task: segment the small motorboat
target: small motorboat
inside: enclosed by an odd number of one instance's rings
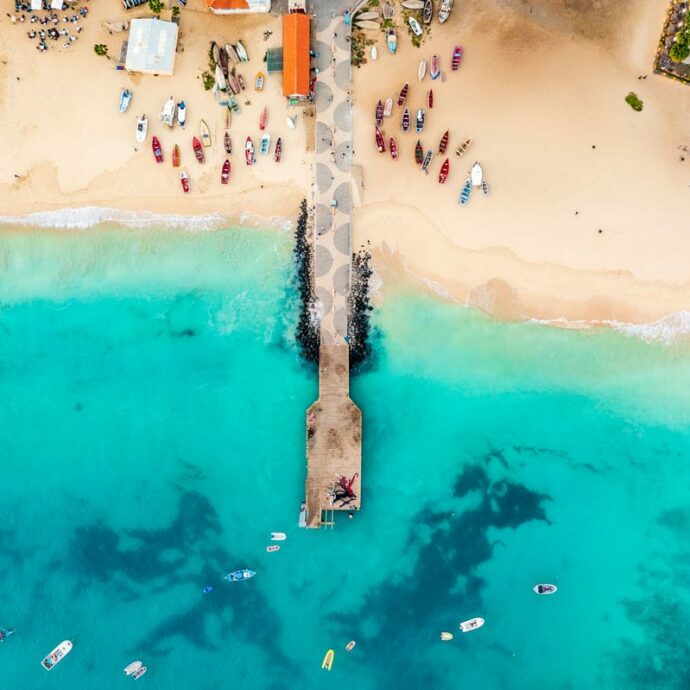
[[[345,648],[347,652],[352,651],[356,645],[356,641],[353,640],[349,642],[348,643]]]
[[[143,666],[131,675],[134,680],[138,680],[141,677],[147,672],[147,666]]]
[[[425,76],[427,68],[427,65],[426,60],[421,60],[418,67],[418,77],[419,81],[423,80]]]
[[[387,98],[384,104],[383,116],[386,118],[390,117],[390,116],[392,112],[393,104],[393,99],[391,98]]]
[[[180,165],[180,158],[181,160],[179,147],[176,143],[173,148],[172,155],[172,166],[175,167],[179,167]]]
[[[463,632],[467,632],[478,629],[484,625],[485,621],[483,618],[477,617],[460,623],[459,627]]]
[[[240,61],[244,62],[248,62],[249,60],[247,52],[245,48],[239,39],[235,45],[236,52],[238,57]]]
[[[429,75],[432,80],[436,80],[440,75],[440,59],[438,55],[433,55],[430,62],[429,71]]]
[[[427,107],[432,110],[434,101],[433,96],[433,90],[429,90],[427,94]]]
[[[449,131],[447,130],[443,135],[440,141],[439,146],[439,151],[438,149],[439,154],[443,155],[446,151],[449,139]]]
[[[475,187],[480,187],[482,183],[483,179],[483,171],[481,165],[476,161],[471,168],[471,173],[472,185]]]
[[[225,152],[229,155],[232,154],[232,147],[231,136],[229,130],[226,130],[224,136],[224,148]]]
[[[221,174],[221,184],[227,185],[229,181],[230,176],[231,166],[230,162],[227,158],[223,164]]]
[[[177,104],[177,119],[178,125],[182,128],[184,128],[186,124],[186,106],[183,100]]]
[[[372,46],[371,51],[371,57],[373,61],[377,60],[378,56],[378,51],[377,46]]]
[[[418,21],[413,17],[408,17],[408,23],[411,29],[415,36],[421,36],[423,32],[422,28]]]
[[[146,115],[142,115],[141,118],[137,118],[136,131],[136,138],[137,142],[141,143],[145,141],[147,133],[148,120]]]
[[[452,67],[452,71],[457,71],[460,65],[463,54],[463,48],[460,46],[456,46],[453,52],[451,65]]]
[[[406,82],[401,89],[397,101],[397,106],[402,107],[406,100],[409,90],[409,83]]]
[[[203,164],[205,161],[205,155],[203,149],[202,143],[197,137],[193,137],[192,146],[193,144],[193,149],[196,158],[199,163]]]
[[[211,141],[211,137],[209,128],[205,121],[201,119],[200,124],[200,136],[204,147],[210,147],[212,142]]]
[[[241,86],[237,75],[232,71],[228,76],[228,85],[233,94],[234,95],[238,95],[241,90]]]
[[[72,641],[66,640],[62,642],[55,648],[41,661],[41,665],[47,670],[50,671],[68,655],[72,651],[73,645]]]
[[[265,106],[260,115],[259,122],[259,129],[262,131],[266,129],[266,127],[268,119],[268,110]]]
[[[269,153],[270,149],[271,138],[269,133],[264,133],[261,138],[260,145],[260,152],[262,155],[266,155]]]
[[[255,90],[260,92],[263,91],[265,83],[265,74],[260,70],[255,77]]]
[[[389,2],[384,2],[382,6],[382,11],[384,19],[392,19],[394,15],[394,8]]]
[[[271,553],[276,552],[280,550],[280,546],[278,545],[270,545],[266,547],[266,551],[269,553]]]
[[[161,146],[158,137],[154,136],[152,139],[152,148],[155,159],[157,163],[163,163],[163,154]]]
[[[425,114],[424,109],[418,109],[417,111],[415,123],[416,133],[420,133],[423,131],[425,119]]]
[[[433,4],[432,0],[426,0],[424,4],[423,11],[423,24],[430,24],[433,16]]]
[[[175,119],[176,103],[174,99],[171,96],[166,102],[163,107],[160,114],[160,119],[163,124],[172,127]]]
[[[385,152],[385,141],[381,130],[377,127],[375,130],[375,139],[377,148],[379,153]]]
[[[384,105],[382,101],[378,100],[375,110],[375,124],[378,128],[383,124],[384,111]]]
[[[294,117],[286,116],[286,123],[288,127],[288,129],[293,130],[295,129],[295,121]]]
[[[418,10],[423,9],[425,3],[424,0],[405,0],[400,4],[406,9],[414,10]]]
[[[428,174],[428,169],[431,162],[433,158],[433,151],[429,150],[426,154],[423,161],[421,170]]]
[[[456,155],[461,158],[466,152],[472,143],[472,139],[468,138],[460,144],[456,150]]]
[[[386,41],[388,49],[391,54],[395,54],[397,49],[397,36],[396,32],[394,28],[388,28],[386,36]]]
[[[459,202],[461,206],[465,206],[469,201],[471,193],[472,187],[471,179],[472,178],[468,177],[465,182],[459,196]]]
[[[398,150],[397,145],[394,138],[392,136],[389,140],[389,147],[391,155],[391,158],[394,160],[398,159]]]
[[[137,660],[131,663],[124,668],[125,675],[129,676],[139,670],[143,665],[142,661]]]
[[[251,137],[247,137],[245,144],[245,152],[246,164],[251,167],[255,162],[253,141],[252,141]]]
[[[184,193],[188,193],[190,189],[189,180],[188,174],[184,171],[182,171],[180,175],[180,179],[182,188]]]
[[[420,140],[418,138],[415,148],[415,161],[417,165],[421,166],[423,162],[424,156],[423,148]]]
[[[330,671],[334,660],[334,654],[335,654],[333,649],[329,649],[326,653],[323,659],[322,663],[321,668]]]
[[[282,158],[283,147],[282,143],[282,139],[283,138],[279,137],[276,142],[274,152],[274,162],[279,163]]]
[[[533,589],[534,592],[540,595],[550,595],[556,593],[558,588],[552,584],[536,584]],[[488,194],[488,187],[485,193]]]
[[[487,197],[489,194],[489,187],[487,182],[484,178],[482,181],[482,191]]]
[[[271,535],[271,541],[285,541],[286,539],[286,534],[283,532],[272,532]]]
[[[229,59],[232,64],[236,64],[240,62],[240,59],[234,47],[230,43],[226,43],[224,47],[225,48],[225,52]]]
[[[446,158],[441,167],[438,180],[439,184],[444,184],[447,180],[449,172],[450,163],[448,158]]]
[[[120,97],[119,108],[119,113],[124,113],[128,108],[130,104],[132,97],[132,92],[128,89],[122,89]]]
[[[441,632],[440,637],[441,641],[449,641],[453,639],[453,634],[448,632]]]
[[[441,24],[445,22],[448,18],[452,9],[453,5],[453,0],[442,0],[441,6],[438,15],[438,19]]]
[[[408,132],[410,128],[411,122],[410,110],[406,107],[403,112],[401,119],[401,127],[403,132]]]
[[[255,571],[248,569],[242,569],[228,573],[225,577],[226,581],[234,582],[247,580],[252,578],[256,575]]]

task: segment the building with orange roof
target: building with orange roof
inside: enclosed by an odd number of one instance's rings
[[[310,18],[308,14],[297,12],[283,16],[283,92],[286,97],[292,100],[303,100],[309,97],[310,93]]]
[[[250,13],[269,12],[271,7],[271,0],[206,0],[208,6],[211,11],[216,14],[235,14]]]

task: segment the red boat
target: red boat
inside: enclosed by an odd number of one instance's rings
[[[440,184],[444,184],[446,182],[449,172],[449,168],[450,166],[448,157],[442,165],[439,175],[439,180],[438,180]]]
[[[375,123],[377,127],[380,127],[383,121],[384,113],[384,106],[383,101],[379,100],[376,107],[375,114]]]
[[[221,175],[221,184],[227,185],[229,181],[230,175],[231,166],[230,161],[226,159],[223,165]]]
[[[193,137],[193,149],[198,162],[203,164],[205,161],[205,156],[203,151],[203,147],[200,141],[197,137]]]
[[[385,141],[382,132],[377,126],[375,132],[376,145],[379,153],[385,152]]]
[[[449,131],[447,130],[443,135],[440,142],[439,147],[439,154],[444,154],[447,148],[449,137]]]
[[[268,118],[268,112],[267,107],[265,107],[262,112],[260,116],[259,125],[260,130],[265,130]]]
[[[433,90],[429,90],[427,96],[427,104],[429,109],[433,109]]]
[[[405,83],[400,92],[397,102],[397,106],[403,106],[406,100],[408,94],[409,88],[409,83]]]
[[[460,46],[456,46],[453,52],[452,61],[452,71],[457,71],[460,65],[461,60],[463,55],[463,48]]]
[[[392,159],[396,160],[398,157],[398,150],[397,145],[394,138],[392,136],[389,141],[389,146]]]
[[[423,148],[419,139],[418,139],[416,144],[415,151],[415,160],[416,164],[421,166],[423,162],[424,157],[424,153]]]
[[[282,157],[282,150],[283,148],[282,143],[282,139],[283,138],[279,137],[276,142],[275,146],[274,155],[274,162],[280,162]]]
[[[401,126],[403,131],[405,132],[409,131],[410,127],[411,121],[410,113],[408,108],[404,109],[401,119]]]
[[[155,135],[152,140],[152,148],[155,159],[157,163],[163,163],[163,154],[159,140]]]
[[[245,145],[245,152],[246,164],[251,167],[254,163],[254,148],[253,143],[251,137],[247,137]]]
[[[180,176],[181,183],[184,193],[188,193],[190,188],[189,183],[189,179],[187,173],[183,171]]]

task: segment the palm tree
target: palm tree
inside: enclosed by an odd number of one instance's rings
[[[107,45],[103,44],[95,44],[94,46],[94,50],[97,55],[107,57],[108,55],[108,49]]]

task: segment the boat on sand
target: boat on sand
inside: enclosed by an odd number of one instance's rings
[[[403,132],[408,132],[410,128],[411,122],[410,110],[406,107],[403,112],[401,119],[401,127]]]
[[[481,165],[476,161],[471,168],[471,173],[472,185],[475,187],[480,187],[482,183],[483,179],[483,171]]]
[[[387,31],[386,40],[388,49],[391,54],[395,54],[397,47],[397,37],[396,32],[394,28],[389,28]]]
[[[469,201],[471,193],[472,187],[471,179],[472,178],[468,177],[465,182],[461,191],[459,198],[459,202],[461,206],[465,206]]]
[[[428,169],[431,162],[433,158],[433,151],[429,150],[426,154],[423,161],[422,166],[422,171],[423,171],[428,174]]]
[[[389,140],[389,147],[392,159],[395,160],[398,158],[398,150],[397,145],[394,138],[392,136]]]
[[[413,17],[408,17],[408,23],[411,29],[415,36],[421,36],[423,32],[422,28],[418,21]]]
[[[425,114],[424,109],[418,109],[417,111],[415,123],[415,128],[417,133],[421,133],[423,131],[425,120]]]
[[[409,84],[410,83],[406,82],[401,89],[397,101],[397,106],[402,107],[406,100],[409,90]]]
[[[280,162],[282,158],[283,147],[282,143],[282,139],[283,138],[279,137],[276,142],[275,146],[274,155],[274,162]]]
[[[224,136],[224,148],[225,152],[229,155],[232,154],[232,147],[231,136],[229,130],[226,130]]]
[[[430,62],[429,71],[429,75],[432,80],[436,80],[440,75],[440,59],[438,55],[433,55]]]
[[[249,58],[247,52],[245,48],[239,39],[235,45],[235,48],[237,55],[242,62],[248,62]]]
[[[182,128],[184,128],[186,123],[186,106],[183,100],[177,104],[177,119],[178,125]]]
[[[442,136],[439,146],[439,154],[443,155],[445,152],[447,148],[449,137],[449,131],[447,130]]]
[[[392,19],[394,15],[394,8],[389,2],[384,2],[382,6],[382,11],[384,19]]]
[[[377,46],[372,46],[371,51],[371,57],[373,61],[377,60],[378,56],[378,51]]]
[[[379,30],[380,24],[378,21],[367,20],[363,21],[357,21],[355,25],[357,28],[365,30]]]
[[[489,187],[487,182],[485,178],[484,180],[483,178],[481,188],[482,186],[482,191],[487,197],[489,194]],[[537,592],[543,594],[554,593],[552,592]]]
[[[209,128],[205,121],[201,119],[200,124],[200,134],[202,143],[204,147],[210,147],[212,142],[211,141],[211,137]]]
[[[423,148],[420,140],[418,138],[415,148],[415,160],[416,164],[421,166],[423,162],[424,156]]]
[[[463,48],[460,46],[456,46],[454,49],[451,63],[452,71],[457,71],[460,65],[462,59],[463,53]]]
[[[355,20],[358,22],[364,20],[374,20],[379,19],[380,15],[377,11],[368,11],[357,14]]]
[[[172,163],[173,167],[179,167],[180,165],[180,151],[179,147],[176,143],[173,148],[172,157]]]
[[[423,80],[426,73],[427,67],[427,65],[426,60],[421,60],[418,67],[418,77],[419,81]]]
[[[400,4],[406,9],[414,10],[418,10],[423,9],[425,3],[424,0],[405,0]]]
[[[456,155],[461,158],[468,149],[472,143],[472,139],[468,138],[461,143],[456,150]]]
[[[446,158],[441,167],[438,180],[439,184],[444,184],[447,180],[449,172],[449,160],[450,159]]]
[[[193,137],[192,145],[195,156],[198,162],[202,164],[205,162],[205,156],[201,142],[197,137]]]
[[[423,13],[423,24],[430,24],[433,16],[433,4],[432,0],[426,0],[424,4]]]
[[[384,113],[384,105],[382,101],[378,100],[375,111],[375,126],[380,127],[383,121]]]
[[[189,179],[188,174],[184,171],[182,171],[180,175],[180,179],[182,188],[184,193],[188,193],[190,188],[189,185]]]
[[[230,61],[234,64],[240,63],[240,59],[234,47],[231,44],[227,43],[225,45],[225,51]]]
[[[163,163],[163,154],[161,146],[158,137],[154,136],[152,139],[152,148],[155,159],[157,163]]]
[[[432,110],[434,101],[433,96],[433,90],[429,90],[427,94],[427,107]]]
[[[386,118],[391,116],[393,104],[393,99],[391,98],[387,98],[384,105],[383,116]]]
[[[163,124],[169,127],[173,126],[174,122],[176,107],[176,102],[171,96],[166,102],[163,107],[160,113],[160,119]]]
[[[442,0],[438,15],[438,19],[441,24],[445,22],[448,18],[451,12],[453,5],[453,0]]]
[[[132,92],[128,89],[122,89],[120,97],[119,108],[119,113],[124,113],[128,108],[130,104],[132,96]]]
[[[267,132],[262,135],[260,143],[260,154],[264,155],[268,154],[270,150],[271,136]]]
[[[375,130],[375,139],[378,152],[381,153],[385,152],[385,141],[381,130],[377,127]]]
[[[265,106],[261,113],[259,121],[259,129],[263,131],[266,127],[268,119],[268,110]]]
[[[141,117],[137,119],[136,130],[136,138],[137,142],[142,143],[145,141],[147,133],[148,119],[146,115],[142,115]]]
[[[483,618],[477,617],[460,623],[459,627],[463,632],[467,632],[478,629],[484,625],[485,621]]]
[[[255,90],[259,92],[263,91],[265,83],[265,76],[263,72],[259,71],[255,78]]]
[[[68,655],[72,651],[73,643],[68,640],[62,642],[47,655],[41,662],[42,666],[47,670],[50,671]]]
[[[227,185],[229,181],[230,176],[231,166],[230,162],[227,158],[223,164],[221,174],[221,184]]]

